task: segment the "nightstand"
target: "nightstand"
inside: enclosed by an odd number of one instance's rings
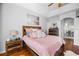
[[[65,42],[64,51],[68,50],[72,50],[72,49],[74,42],[73,38],[64,38]]]
[[[22,41],[19,39],[15,40],[6,41],[6,51],[7,53],[14,50],[19,49],[23,48],[22,47]]]

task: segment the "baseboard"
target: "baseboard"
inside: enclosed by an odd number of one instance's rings
[[[74,45],[78,45],[79,47],[79,44],[75,43],[74,44]]]
[[[1,51],[0,54],[2,54],[6,53],[6,51]]]

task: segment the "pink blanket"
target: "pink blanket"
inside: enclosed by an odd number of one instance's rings
[[[37,39],[33,39],[26,36],[25,36],[21,39],[24,40],[25,43],[34,51],[39,55],[42,56],[49,56],[50,54],[50,56],[55,54],[57,50],[61,47],[62,43],[62,39],[60,37],[47,35],[46,37]]]

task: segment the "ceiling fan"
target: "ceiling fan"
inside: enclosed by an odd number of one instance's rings
[[[63,5],[63,3],[57,3],[58,8],[59,7],[62,7]],[[55,3],[51,3],[47,6],[49,7],[53,5],[53,4],[57,4]]]

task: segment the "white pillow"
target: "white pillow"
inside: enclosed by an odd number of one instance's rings
[[[43,32],[41,32],[41,36],[44,37],[47,35]]]
[[[37,38],[41,38],[41,31],[39,29],[37,32]]]
[[[46,36],[47,35],[43,32],[41,31],[43,30],[32,29],[33,33],[32,32],[32,37],[37,38],[42,38]]]
[[[46,36],[46,34],[45,33],[41,31],[37,31],[37,36],[38,38],[42,38]]]
[[[38,30],[36,29],[32,29],[33,32],[36,32]]]

